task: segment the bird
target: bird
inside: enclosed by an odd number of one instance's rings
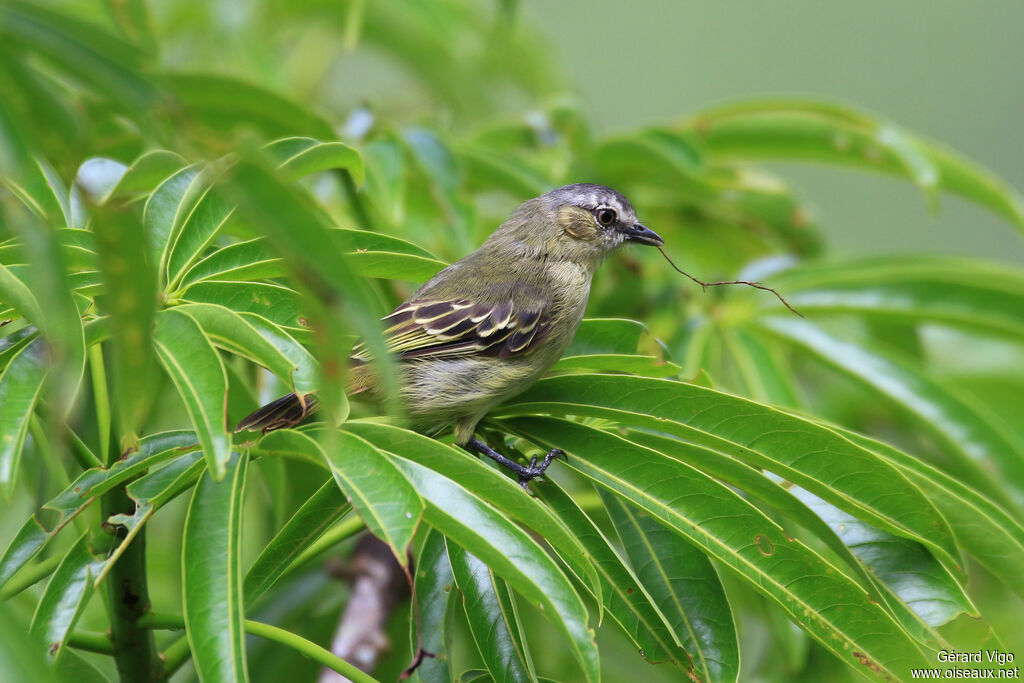
[[[514,473],[525,490],[531,480],[544,474],[551,462],[566,453],[556,448],[525,466],[507,457],[476,436],[477,425],[496,405],[528,388],[557,362],[572,340],[584,316],[593,276],[606,257],[628,243],[662,247],[662,237],[638,221],[634,207],[622,193],[601,184],[577,183],[560,187],[522,203],[474,252],[442,269],[381,321],[387,349],[399,366],[399,395],[414,428],[430,433],[452,428],[457,444],[472,453],[487,456]],[[268,431],[297,425],[318,406],[315,395],[290,393],[256,410],[237,425],[235,431]],[[347,390],[350,395],[374,389],[373,367],[367,346],[358,343],[351,352]]]

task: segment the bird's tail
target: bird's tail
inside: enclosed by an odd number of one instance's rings
[[[306,394],[302,397],[294,393],[290,393],[263,406],[242,420],[235,428],[234,432],[249,431],[260,431],[265,433],[278,429],[294,426],[318,408],[318,400],[314,394]]]

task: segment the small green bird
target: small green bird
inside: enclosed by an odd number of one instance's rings
[[[577,332],[587,303],[594,273],[608,254],[629,242],[661,247],[662,237],[638,222],[632,205],[621,193],[604,186],[584,183],[564,186],[523,203],[476,251],[439,272],[383,320],[387,345],[401,367],[401,398],[415,427],[429,431],[453,427],[457,443],[470,451],[485,455],[517,473],[521,486],[545,472],[552,459],[565,455],[559,448],[548,452],[541,463],[522,465],[506,457],[474,436],[476,425],[494,406],[528,388],[559,359]],[[240,422],[235,431],[258,430],[265,432],[299,423],[316,405],[315,396],[290,394],[264,406]],[[353,351],[348,390],[351,394],[374,388],[373,374],[366,348],[359,344]]]

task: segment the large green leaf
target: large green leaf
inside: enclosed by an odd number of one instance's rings
[[[26,45],[61,71],[84,81],[137,119],[145,119],[156,96],[156,89],[139,71],[143,55],[135,46],[95,25],[35,3],[11,0],[0,7],[0,33],[5,39]]]
[[[185,405],[214,478],[220,481],[226,473],[226,464],[231,454],[231,434],[227,426],[227,377],[217,352],[196,321],[185,313],[173,309],[161,312],[157,317],[155,340],[157,354],[163,366],[173,381]]]
[[[457,482],[468,491],[484,499],[510,517],[524,524],[545,539],[566,563],[580,581],[589,587],[600,601],[602,589],[598,574],[593,566],[588,554],[574,534],[556,515],[528,495],[511,479],[490,466],[460,450],[406,429],[371,422],[351,421],[345,424],[345,430],[358,435],[381,449],[415,461]]]
[[[216,179],[212,174],[201,173],[194,182],[204,184],[201,188],[190,189],[183,200],[190,203],[184,220],[172,227],[165,264],[160,264],[167,270],[164,274],[168,290],[174,291],[185,272],[200,256],[232,215],[233,207],[226,201],[217,187],[213,184]],[[198,198],[193,199],[190,195],[193,191],[198,193]]]
[[[834,432],[804,418],[728,394],[685,383],[620,375],[568,375],[543,380],[499,410],[505,414],[548,412],[609,418],[626,425],[670,433],[775,473],[801,485],[840,508],[883,529],[923,543],[951,566],[959,566],[950,528],[922,493],[889,463]]]
[[[404,474],[370,443],[353,434],[321,431],[320,442],[305,433],[292,430],[277,430],[265,436],[260,445],[261,452],[272,452],[276,450],[304,452],[328,466],[338,486],[372,532],[389,546],[400,564],[407,564],[407,549],[423,513],[423,502]]]
[[[413,649],[420,647],[433,656],[425,657],[411,678],[422,683],[450,683],[454,681],[451,661],[453,640],[453,626],[455,598],[458,591],[455,585],[444,536],[431,528],[427,533],[416,567],[414,590],[419,612],[419,624],[411,620],[411,633]]]
[[[307,108],[260,86],[230,77],[204,73],[163,73],[155,79],[179,100],[203,125],[219,131],[230,131],[244,121],[246,125],[256,127],[268,136],[277,137],[283,135],[308,135],[318,138],[330,138],[334,136],[330,124]]]
[[[582,669],[586,681],[599,681],[598,654],[592,630],[588,628],[586,608],[570,582],[535,541],[493,508],[452,480],[411,461],[395,456],[394,461],[413,483],[426,503],[425,520],[435,528],[443,531],[446,537],[477,556],[535,606],[568,638],[572,654]]]
[[[836,428],[848,438],[888,459],[901,469],[907,477],[914,481],[949,521],[959,546],[977,560],[1018,594],[1024,597],[1024,586],[1017,578],[1024,573],[1024,529],[1018,520],[1012,517],[988,498],[965,485],[960,481],[916,458],[883,443],[848,431]]]
[[[936,632],[929,630],[942,625],[962,614],[967,614],[975,618],[981,617],[964,590],[923,546],[915,542],[880,531],[862,522],[797,486],[788,486],[789,492],[810,508],[829,525],[854,554],[895,597],[909,607],[926,628],[904,621],[906,628],[920,640],[936,639]],[[888,602],[891,606],[891,596],[884,594]]]
[[[806,314],[854,314],[889,320],[913,320],[919,322],[938,322],[962,327],[971,331],[982,331],[1024,339],[1024,322],[1018,312],[1024,307],[1024,278],[1018,270],[989,263],[981,263],[946,257],[890,256],[883,259],[870,259],[800,266],[774,276],[773,282],[785,295],[791,304]],[[781,304],[767,302],[774,309]]]
[[[187,431],[177,431],[160,433],[141,439],[137,450],[127,454],[105,469],[92,469],[84,472],[62,492],[42,506],[56,513],[56,519],[46,516],[46,525],[38,513],[30,518],[11,542],[0,561],[0,587],[4,586],[9,580],[45,547],[75,516],[116,485],[134,477],[152,467],[178,455],[198,448],[194,434]]]
[[[970,481],[998,499],[1006,502],[1006,491],[1010,492],[1018,507],[1024,507],[1024,443],[982,404],[954,386],[931,377],[908,362],[902,362],[880,351],[834,337],[820,327],[806,321],[770,318],[761,324],[776,335],[842,372],[848,377],[880,394],[911,416],[920,428],[932,434],[955,459],[959,469]]]
[[[746,580],[749,585],[777,603],[802,628],[836,656],[867,675],[882,679],[903,677],[910,667],[925,665],[926,660],[918,646],[880,605],[871,600],[861,587],[801,543],[785,535],[780,527],[726,486],[683,463],[609,433],[567,421],[548,418],[519,418],[508,422],[512,428],[543,445],[558,443],[570,451],[569,466],[640,508]]]
[[[71,632],[92,594],[92,579],[100,564],[92,555],[88,546],[88,534],[83,534],[67,554],[51,578],[37,606],[31,625],[31,635],[45,643],[51,656],[55,658],[59,656]]]
[[[224,682],[248,680],[245,652],[244,620],[241,563],[241,510],[245,492],[247,457],[234,454],[226,465],[224,479],[218,483],[208,472],[196,487],[186,518],[182,544],[183,598],[186,631],[198,674],[202,680]]]
[[[172,241],[178,228],[186,218],[202,185],[200,181],[202,166],[194,164],[180,169],[162,181],[149,195],[144,206],[143,219],[151,262],[162,276],[165,266],[168,252],[172,245]]]
[[[627,563],[623,561],[600,529],[566,492],[553,483],[547,482],[535,486],[539,496],[569,528],[588,552],[601,577],[603,598],[606,610],[635,644],[644,659],[654,664],[670,661],[687,670],[692,669],[692,664],[674,631],[668,627],[667,620],[655,604],[652,597]]]
[[[133,514],[114,514],[106,520],[107,524],[124,532],[119,545],[109,552],[96,580],[98,584],[152,517],[154,513],[168,502],[191,487],[206,469],[206,462],[201,451],[191,451],[181,455],[163,467],[147,474],[132,482],[126,488],[127,495],[137,504]]]
[[[992,173],[936,144],[913,135],[890,123],[876,119],[858,111],[827,103],[792,100],[763,100],[727,105],[699,114],[687,125],[700,136],[711,154],[718,159],[755,158],[829,162],[901,175],[908,178],[930,195],[940,190],[950,191],[972,200],[1002,215],[1020,229],[1024,229],[1024,206],[1018,194]]]
[[[333,243],[345,254],[359,274],[370,277],[416,281],[426,280],[447,265],[419,246],[396,237],[366,231],[336,228],[328,231]],[[214,252],[198,263],[185,274],[183,284],[188,285],[201,280],[245,280],[279,278],[289,274],[286,262],[277,257],[264,237],[228,245]]]
[[[114,389],[119,399],[115,404],[121,423],[121,433],[131,439],[137,432],[144,414],[150,384],[154,376],[153,328],[157,304],[157,277],[154,263],[150,262],[150,252],[144,231],[134,215],[116,208],[95,207],[92,224],[104,286],[103,309],[109,314],[114,350]]]
[[[229,281],[217,282],[200,281],[188,287],[182,295],[185,301],[220,305],[235,311],[253,313],[291,331],[307,329],[308,325],[301,314],[300,296],[295,290],[277,284]]]
[[[962,589],[948,576],[948,572],[917,542],[882,532],[839,510],[799,487],[715,451],[678,440],[639,431],[630,431],[629,440],[684,462],[742,491],[748,496],[769,506],[815,536],[852,570],[851,578],[857,579],[873,600],[885,603],[900,622],[924,640],[939,640],[938,636],[900,596],[910,596],[916,588],[930,590],[933,595],[946,591],[949,605],[969,604],[962,594]],[[866,537],[877,542],[860,553],[857,547]],[[889,553],[877,552],[878,548],[890,549]],[[797,530],[791,529],[791,535],[797,535]]]
[[[379,386],[384,396],[397,408],[397,374],[388,354],[381,332],[379,303],[366,282],[354,271],[347,258],[334,244],[325,218],[312,209],[308,197],[288,187],[261,155],[251,153],[233,169],[225,189],[238,204],[241,215],[269,240],[307,294],[307,309],[314,318],[322,370],[319,396],[327,415],[335,419],[343,418],[347,410],[344,388],[343,369],[347,360],[347,349],[342,348],[344,335],[353,332],[362,338],[373,358]]]
[[[18,471],[29,422],[48,372],[44,350],[40,348],[40,341],[35,341],[25,346],[10,361],[0,376],[0,489],[7,498],[11,496]]]
[[[246,605],[251,605],[271,587],[299,555],[352,508],[336,482],[329,480],[310,497],[266,545],[246,573],[243,588]]]
[[[504,581],[496,577],[483,562],[457,545],[451,544],[447,549],[456,585],[462,595],[463,605],[468,622],[472,625],[470,631],[478,651],[493,679],[496,683],[536,681],[535,667],[522,634],[514,599]]]
[[[19,277],[20,273],[11,269],[0,263],[0,304],[4,305],[4,310],[11,308],[32,323],[41,324],[42,314],[39,304],[30,287]]]
[[[25,280],[44,314],[42,318],[34,320],[46,341],[47,364],[51,379],[47,384],[46,391],[56,419],[63,419],[71,409],[84,373],[86,349],[82,319],[73,294],[73,283],[64,261],[64,253],[56,230],[45,224],[28,224],[22,232],[30,265]]]
[[[685,650],[691,656],[696,675],[706,681],[735,681],[739,673],[739,648],[731,609],[718,575],[707,556],[680,536],[611,493],[602,491],[602,500],[637,577],[668,620]]]
[[[95,157],[85,160],[79,168],[75,181],[92,199],[94,203],[100,205],[109,203],[113,200],[133,201],[144,195],[148,195],[155,187],[185,165],[185,159],[178,154],[167,150],[152,150],[142,154],[127,166],[116,160],[100,157]]]
[[[281,379],[284,385],[304,395],[316,389],[317,363],[305,348],[284,331],[265,319],[250,313],[236,313],[227,307],[210,304],[193,303],[180,306],[176,309],[192,317],[215,345],[243,356],[266,367]]]
[[[300,178],[319,172],[330,170],[344,170],[351,174],[353,181],[357,186],[363,183],[365,173],[361,156],[357,150],[340,142],[323,142],[309,137],[291,137],[273,141],[264,147],[277,161],[282,169],[292,178]]]

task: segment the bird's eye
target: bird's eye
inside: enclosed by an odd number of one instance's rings
[[[607,227],[612,225],[616,220],[616,213],[614,210],[605,208],[606,209],[601,209],[596,212],[596,219],[601,226]]]

